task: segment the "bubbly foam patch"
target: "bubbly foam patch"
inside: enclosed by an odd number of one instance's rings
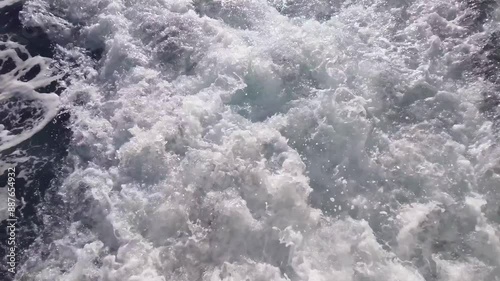
[[[11,148],[30,138],[41,129],[57,115],[59,103],[59,97],[55,94],[39,94],[36,89],[47,86],[57,79],[48,68],[49,63],[48,59],[39,56],[33,57],[28,52],[23,46],[13,42],[8,41],[6,42],[0,42],[0,68],[3,72],[0,75],[0,109],[2,121],[0,125],[0,151]]]
[[[493,125],[477,110],[482,91],[493,86],[468,72],[467,59],[497,27],[496,19],[486,23],[480,32],[462,24],[470,10],[460,1],[313,1],[170,1],[100,1],[30,0],[23,11],[24,24],[45,27],[59,45],[61,61],[77,61],[61,102],[72,110],[74,139],[71,148],[75,168],[58,190],[62,204],[52,208],[47,202],[46,221],[56,218],[61,222],[34,244],[18,275],[31,280],[391,280],[497,280],[500,276],[498,193],[495,188],[500,182]],[[89,53],[98,46],[103,48],[102,58],[95,62]]]

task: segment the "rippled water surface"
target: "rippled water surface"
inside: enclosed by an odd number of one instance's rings
[[[21,232],[33,238],[22,245],[15,280],[134,281],[267,281],[271,280],[346,281],[496,281],[500,280],[500,74],[500,10],[495,0],[148,0],[25,0],[14,16],[23,30],[35,30],[38,37],[26,36],[26,31],[6,31],[0,42],[0,145],[2,174],[11,165],[18,165],[24,194],[38,193],[38,199],[25,200],[31,211],[18,210],[22,219]],[[40,40],[46,37],[49,53],[28,49]],[[13,0],[2,0],[0,8],[11,7]]]

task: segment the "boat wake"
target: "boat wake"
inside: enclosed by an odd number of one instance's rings
[[[9,41],[0,54],[16,62],[16,67],[0,77],[1,85],[7,85],[0,101],[6,114],[0,146],[2,150],[14,147],[44,127],[64,107],[71,115],[72,137],[64,163],[65,170],[36,211],[45,228],[25,251],[16,276],[17,280],[211,280],[416,280],[500,280],[500,149],[498,145],[498,104],[496,70],[500,10],[494,1],[362,0],[358,1],[170,0],[27,0],[19,16],[24,26],[44,30],[53,43],[56,54],[51,59],[65,76],[46,75],[50,61],[24,53],[21,46]],[[62,94],[37,94],[34,90],[55,79],[65,81]],[[21,78],[38,65],[40,72],[26,83]],[[29,58],[18,61],[18,49]]]

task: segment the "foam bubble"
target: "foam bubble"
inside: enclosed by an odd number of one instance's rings
[[[20,273],[36,280],[428,280],[458,280],[453,268],[471,279],[493,280],[498,277],[498,216],[495,212],[495,200],[487,198],[498,179],[492,171],[498,148],[494,147],[492,126],[475,107],[479,93],[489,85],[476,76],[464,77],[455,60],[469,56],[464,50],[478,49],[482,40],[454,19],[464,16],[468,10],[457,2],[441,1],[358,1],[315,6],[299,0],[285,3],[261,1],[84,1],[78,2],[30,0],[25,8],[24,23],[64,31],[53,36],[64,58],[81,58],[61,99],[72,110],[74,138],[71,157],[77,165],[58,190],[67,210],[60,234],[44,237],[53,245],[35,244]],[[103,46],[103,56],[96,63],[86,54],[96,46]]]

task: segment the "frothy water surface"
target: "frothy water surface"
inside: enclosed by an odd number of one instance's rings
[[[20,15],[24,26],[42,28],[56,46],[53,60],[64,74],[65,89],[60,96],[25,94],[15,107],[22,111],[27,100],[41,113],[22,129],[2,127],[1,149],[17,145],[58,113],[54,108],[65,107],[71,114],[72,139],[65,164],[68,171],[38,211],[46,228],[26,252],[17,280],[208,280],[311,280],[441,280],[500,280],[500,151],[498,144],[498,90],[495,67],[499,11],[494,1],[363,0],[359,1],[169,0],[27,0]]]

